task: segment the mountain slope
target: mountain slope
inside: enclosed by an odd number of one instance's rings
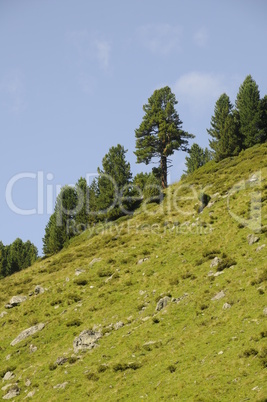
[[[161,205],[149,204],[140,209],[129,219],[123,218],[113,223],[98,225],[75,238],[68,247],[58,254],[40,261],[31,267],[0,281],[0,312],[7,312],[0,317],[0,375],[6,379],[8,370],[15,375],[13,379],[3,381],[3,397],[13,388],[19,401],[29,394],[33,400],[58,401],[105,401],[141,400],[210,401],[266,401],[267,329],[266,323],[267,237],[267,143],[247,150],[235,158],[229,158],[217,164],[209,163],[184,180],[169,187]],[[99,338],[90,350],[74,352],[73,341],[85,330],[91,330],[90,334]],[[11,342],[24,330],[42,322],[45,328],[12,346]],[[4,307],[13,295],[27,295],[27,300],[10,309]],[[198,200],[203,192],[212,198],[201,213],[203,206]],[[36,285],[43,286],[44,293],[33,292]]]

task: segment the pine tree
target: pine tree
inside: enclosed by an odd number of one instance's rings
[[[127,150],[121,145],[119,144],[110,148],[108,153],[104,157],[102,161],[103,170],[98,168],[99,177],[98,178],[98,190],[99,194],[97,198],[97,210],[102,212],[102,218],[115,219],[121,215],[123,207],[122,201],[127,195],[129,188],[130,181],[132,177],[130,166],[125,157]]]
[[[236,101],[236,107],[239,114],[240,120],[240,131],[243,138],[243,148],[248,148],[258,143],[264,142],[264,130],[261,129],[261,114],[260,95],[259,91],[258,86],[254,80],[253,80],[251,75],[248,75],[240,86]]]
[[[262,135],[261,142],[266,142],[267,140],[267,96],[266,94],[262,100],[261,98],[260,107],[260,127]]]
[[[136,149],[137,163],[143,163],[147,164],[154,158],[159,159],[161,172],[161,183],[163,188],[167,188],[167,172],[171,162],[170,156],[177,150],[188,151],[188,139],[194,137],[181,129],[182,123],[174,106],[178,103],[170,88],[166,87],[154,91],[153,95],[148,99],[148,103],[143,106],[145,114],[139,128],[135,130],[136,142]]]
[[[186,173],[189,174],[193,173],[195,170],[202,166],[206,163],[210,161],[212,158],[211,152],[206,148],[202,149],[198,144],[194,143],[189,151],[189,156],[184,159],[186,159],[185,164],[187,168]]]
[[[227,94],[224,93],[220,96],[215,105],[214,114],[211,119],[211,128],[206,130],[213,139],[209,141],[211,149],[214,151],[214,157],[216,161],[222,160],[227,157],[236,155],[240,152],[242,144],[242,139],[239,132],[239,123],[237,114],[233,111],[233,107]]]
[[[85,230],[89,221],[89,188],[87,184],[86,179],[81,177],[76,184],[75,188],[77,193],[77,201],[78,199],[77,208],[77,212],[75,218],[75,222],[78,229],[79,226],[79,231],[84,230]]]

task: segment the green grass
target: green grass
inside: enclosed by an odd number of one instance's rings
[[[0,281],[0,313],[5,310],[4,306],[14,294],[28,295],[37,284],[47,289],[44,294],[30,297],[19,306],[9,310],[0,320],[0,377],[11,368],[17,376],[8,383],[18,382],[21,392],[17,400],[22,400],[30,391],[35,390],[34,400],[47,401],[135,401],[145,399],[151,401],[264,401],[267,395],[266,378],[266,317],[262,314],[266,304],[267,200],[267,144],[251,148],[235,158],[229,158],[217,164],[209,163],[184,180],[169,187],[161,205],[149,204],[146,211],[142,206],[131,219],[96,226],[73,239],[68,247],[56,255],[40,261],[31,267]],[[103,332],[97,347],[87,352],[73,355],[73,339],[83,331],[95,327]],[[21,331],[40,322],[46,323],[43,330],[12,347],[10,343]],[[199,196],[203,192],[211,197],[210,205],[198,215],[196,206]],[[175,299],[159,312],[155,310],[158,300],[167,295]],[[248,246],[247,235],[257,230],[258,242]],[[248,182],[252,174],[261,171],[261,182]],[[218,267],[210,268],[211,260],[217,256],[223,261]],[[217,301],[210,300],[223,289],[225,297]],[[256,200],[252,216],[250,208],[251,192]],[[66,357],[66,362],[60,366],[56,362],[59,357]],[[114,324],[123,321],[124,326],[115,331]],[[77,277],[74,271],[79,268],[86,271]],[[64,390],[52,387],[68,382]],[[30,344],[38,347],[34,353],[30,353]],[[230,303],[231,309],[222,309],[225,303]],[[32,382],[28,388],[24,383],[28,378]],[[94,258],[102,259],[90,266]],[[255,250],[265,243],[265,249]],[[233,215],[240,217],[241,221],[236,220]],[[0,396],[7,392],[0,390]]]

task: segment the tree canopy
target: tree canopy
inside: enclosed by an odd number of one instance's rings
[[[143,163],[148,164],[154,158],[159,159],[161,175],[161,183],[163,188],[167,188],[167,174],[168,168],[171,164],[170,156],[177,150],[188,151],[188,139],[194,136],[182,130],[182,123],[176,110],[175,106],[178,102],[168,86],[165,87],[154,91],[153,95],[148,99],[148,103],[143,106],[145,114],[139,128],[135,130],[136,142],[136,149],[135,154],[137,157],[137,163]]]

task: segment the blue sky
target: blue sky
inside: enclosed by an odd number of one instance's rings
[[[49,208],[51,197],[55,202],[56,186],[75,183],[79,177],[94,173],[110,147],[119,143],[125,146],[133,174],[150,169],[144,165],[137,165],[135,155],[135,130],[141,122],[143,115],[142,106],[157,88],[169,85],[178,100],[177,110],[185,130],[195,134],[195,142],[208,147],[208,137],[206,130],[209,126],[215,102],[222,93],[226,92],[234,103],[237,92],[246,75],[251,74],[258,84],[262,98],[267,92],[267,58],[266,51],[267,29],[267,2],[263,0],[201,0],[160,0],[97,0],[0,0],[0,122],[1,144],[0,207],[0,239],[5,245],[13,242],[17,237],[34,242],[41,253],[44,230],[49,218]],[[170,181],[177,181],[183,172],[185,153],[176,152],[170,172]],[[18,210],[29,210],[28,216]]]

